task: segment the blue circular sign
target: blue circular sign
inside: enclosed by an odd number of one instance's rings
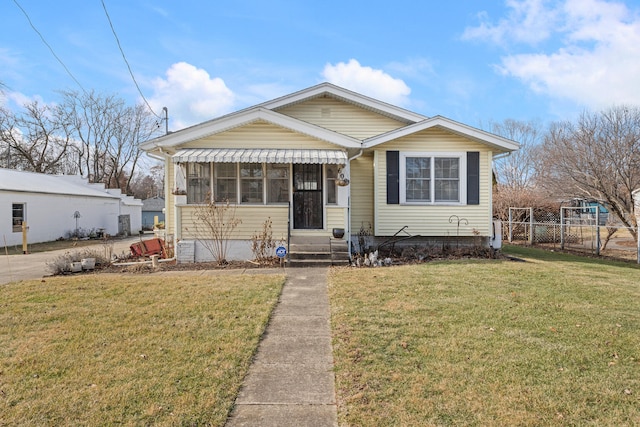
[[[276,248],[276,255],[280,258],[281,258],[285,257],[287,253],[287,249],[283,246],[278,246],[280,247]]]

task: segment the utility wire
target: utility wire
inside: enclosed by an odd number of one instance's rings
[[[120,42],[107,9],[104,0],[101,0],[102,5],[106,16],[113,34],[117,43],[119,49],[133,81],[140,95],[151,112],[155,116],[160,120],[164,120],[164,118],[160,117],[152,108],[144,95],[141,90],[136,80],[129,63],[123,50]]]
[[[13,0],[16,5],[22,12],[25,16],[33,30],[38,34],[44,44],[45,44],[52,54],[78,86],[81,88],[84,93],[86,93],[86,91],[82,85],[71,72],[61,59],[58,56],[53,49],[45,39],[43,35],[40,32],[35,26],[31,20],[28,14],[23,7],[19,4],[17,0]]]

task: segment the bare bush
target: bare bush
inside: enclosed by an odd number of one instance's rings
[[[273,264],[278,260],[274,253],[275,248],[281,244],[283,239],[278,241],[273,239],[272,226],[272,221],[270,217],[263,223],[262,230],[253,234],[251,240],[251,249],[254,255],[254,260],[259,264],[264,266]]]
[[[81,259],[94,258],[97,266],[105,266],[110,264],[110,260],[98,251],[91,249],[86,249],[70,252],[66,252],[62,255],[58,256],[51,261],[46,263],[47,269],[54,275],[64,274],[70,271],[70,264],[76,262],[81,262]]]
[[[229,242],[234,231],[238,225],[242,223],[242,219],[236,218],[236,206],[231,204],[227,201],[224,203],[216,203],[211,197],[207,197],[207,203],[196,206],[193,216],[195,227],[195,235],[196,239],[211,255],[214,261],[221,265],[227,264],[227,257]]]

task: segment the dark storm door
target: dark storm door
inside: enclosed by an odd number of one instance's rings
[[[293,171],[294,190],[293,197],[293,223],[294,229],[323,229],[323,205],[322,182],[322,165],[318,164],[293,164]]]

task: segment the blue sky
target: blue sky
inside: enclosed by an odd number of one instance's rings
[[[508,118],[548,122],[573,118],[584,109],[596,110],[622,104],[640,105],[640,1],[566,0],[457,0],[449,2],[405,0],[333,1],[235,0],[201,1],[103,0],[139,87],[156,114],[168,107],[172,131],[326,81],[429,116],[440,115],[479,127]],[[0,7],[0,80],[5,86],[0,105],[11,108],[33,99],[49,104],[60,100],[59,90],[80,89],[74,78],[85,89],[118,95],[132,103],[142,100],[117,45],[101,0],[6,0]],[[19,5],[72,75],[73,79],[33,29]]]

